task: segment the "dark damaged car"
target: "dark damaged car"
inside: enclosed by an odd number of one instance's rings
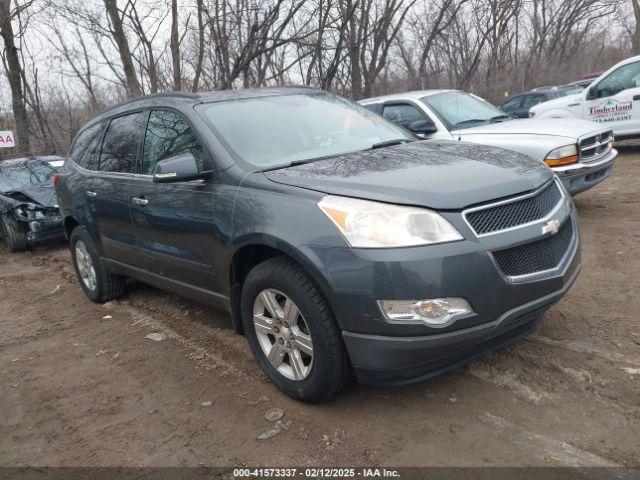
[[[33,244],[64,237],[64,232],[56,198],[53,180],[56,171],[48,162],[48,158],[30,157],[7,160],[0,162],[0,241],[5,243],[10,252],[17,252],[26,250]]]
[[[300,400],[323,401],[338,393],[353,378],[375,384],[407,383],[433,376],[525,336],[541,322],[545,311],[567,291],[580,271],[579,234],[571,197],[552,171],[537,159],[499,148],[448,141],[421,141],[405,130],[352,102],[317,90],[284,88],[191,94],[167,94],[138,98],[105,112],[82,129],[59,176],[58,195],[79,284],[91,301],[104,302],[124,294],[127,276],[229,310],[237,331],[244,333],[259,364],[279,389]]]

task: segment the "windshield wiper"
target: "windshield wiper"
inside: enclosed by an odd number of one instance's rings
[[[467,124],[483,122],[487,122],[490,120],[484,119],[468,119],[456,123],[454,126],[454,128],[462,126]]]
[[[340,155],[337,154],[333,154],[329,155],[323,156],[306,159],[294,160],[288,163],[271,167],[263,168],[265,169],[255,170],[258,172],[266,172],[283,169],[291,167],[303,165],[315,162],[332,158]]]
[[[395,140],[390,140],[373,144],[370,148],[371,150],[388,147],[398,145],[404,143],[409,143],[414,141],[415,140],[407,139],[393,139]]]
[[[510,115],[506,114],[502,114],[490,118],[489,121],[492,122],[497,122],[510,119],[514,118]]]

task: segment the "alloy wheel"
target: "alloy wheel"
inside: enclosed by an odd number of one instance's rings
[[[265,289],[259,293],[254,302],[253,315],[253,322],[258,341],[268,361],[279,373],[290,380],[301,381],[308,377],[312,369],[314,355],[312,338],[307,324],[297,305],[285,294],[275,289]]]
[[[75,248],[75,256],[79,274],[85,286],[92,291],[96,289],[96,274],[92,259],[83,240],[77,240]]]

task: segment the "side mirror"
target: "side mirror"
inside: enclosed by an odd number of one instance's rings
[[[597,98],[596,86],[592,86],[588,88],[587,93],[585,99],[587,100],[591,100]]]
[[[437,132],[437,129],[434,124],[426,120],[417,120],[412,122],[408,125],[408,129],[412,132],[416,134],[429,134]]]
[[[207,178],[211,175],[211,172],[200,172],[194,156],[190,153],[185,153],[161,160],[157,164],[154,172],[153,179],[153,183],[164,183],[181,182]]]

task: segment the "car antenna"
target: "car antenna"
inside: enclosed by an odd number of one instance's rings
[[[455,92],[456,112],[458,120],[459,122],[460,120],[459,99],[459,91],[457,91]],[[458,131],[458,141],[461,141],[461,136],[459,128]]]

